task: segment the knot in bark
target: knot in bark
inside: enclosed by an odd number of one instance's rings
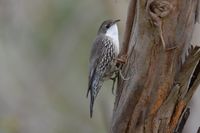
[[[172,9],[173,8],[172,4],[165,0],[164,1],[162,0],[154,0],[156,1],[152,1],[149,6],[149,11],[159,17],[162,18],[168,15]]]

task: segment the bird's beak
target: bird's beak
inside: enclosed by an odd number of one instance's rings
[[[113,23],[114,24],[120,21],[120,19],[116,19],[118,20],[114,20]]]

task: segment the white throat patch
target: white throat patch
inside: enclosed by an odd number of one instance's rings
[[[118,29],[117,24],[112,25],[108,30],[107,29],[106,36],[112,37],[111,38],[113,39],[114,43],[115,44],[118,51],[119,53],[119,42]]]

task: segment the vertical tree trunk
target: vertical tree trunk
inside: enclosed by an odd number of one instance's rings
[[[111,133],[166,133],[171,133],[177,131],[181,131],[180,127],[184,128],[185,114],[185,109],[194,92],[200,83],[200,62],[200,52],[199,48],[190,46],[190,42],[192,35],[194,26],[198,18],[198,10],[199,0],[131,0],[129,7],[123,45],[121,53],[121,57],[127,57],[127,62],[123,67],[123,74],[129,79],[127,80],[119,79],[112,120],[111,129]]]

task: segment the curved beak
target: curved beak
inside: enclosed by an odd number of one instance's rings
[[[114,20],[113,23],[114,24],[120,21],[120,19],[116,19],[118,20]]]

